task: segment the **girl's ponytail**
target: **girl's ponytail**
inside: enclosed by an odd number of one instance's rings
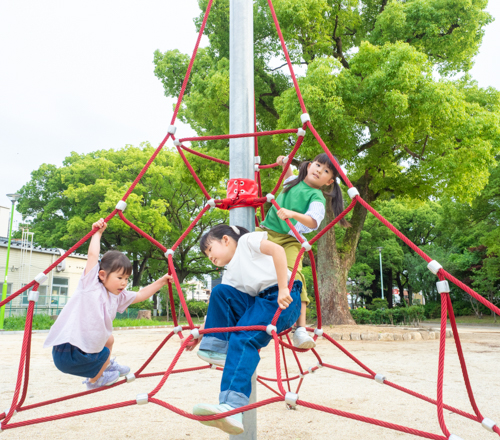
[[[335,218],[342,213],[344,209],[344,205],[342,191],[339,185],[335,179],[332,185],[332,190],[324,195],[330,197],[330,202]],[[343,227],[351,227],[350,223],[343,217],[338,224]]]

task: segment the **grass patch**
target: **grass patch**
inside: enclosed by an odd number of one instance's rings
[[[474,315],[470,316],[460,316],[455,318],[458,324],[474,324],[485,325],[500,326],[500,317],[497,316],[497,323],[494,322],[494,317],[490,315],[483,316],[483,318],[479,318]],[[425,322],[432,323],[440,323],[440,319],[429,319]],[[449,319],[446,321],[449,323]]]
[[[14,317],[10,317],[5,319],[4,324],[4,330],[15,331],[23,331],[25,328],[26,316],[16,316]],[[33,320],[33,324],[32,326],[33,330],[46,330],[50,329],[54,322],[48,315],[41,315],[34,315]]]

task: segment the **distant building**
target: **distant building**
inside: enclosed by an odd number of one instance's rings
[[[185,295],[187,300],[191,300],[202,301],[206,303],[209,301],[210,295],[210,290],[206,288],[203,282],[198,280],[193,280],[185,282],[190,286],[186,290]]]
[[[48,280],[38,287],[40,294],[35,313],[40,314],[57,315],[75,290],[77,286],[82,273],[86,265],[87,255],[73,253],[57,266],[48,276]],[[65,251],[61,249],[35,247],[26,240],[12,240],[11,244],[7,286],[7,296],[15,292],[33,280],[35,276],[47,268],[62,255]],[[5,305],[5,316],[25,315],[28,304],[28,292],[24,292],[13,300]],[[0,286],[0,293],[3,286],[3,275],[5,271],[5,265],[7,254],[7,247],[8,243],[6,238],[0,238]]]

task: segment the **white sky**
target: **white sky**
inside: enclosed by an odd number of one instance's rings
[[[89,0],[85,2],[54,0],[18,0],[2,3],[0,11],[0,127],[0,205],[11,206],[5,194],[17,191],[30,179],[30,173],[44,163],[60,164],[71,151],[86,153],[100,149],[120,148],[127,144],[138,145],[145,140],[157,146],[165,136],[171,117],[174,100],[165,98],[161,83],[154,75],[153,52],[157,50],[179,49],[182,53],[191,53],[197,37],[193,21],[199,12],[196,0],[171,1]],[[487,28],[483,44],[472,73],[482,87],[492,86],[500,90],[500,60],[496,45],[500,38],[500,2],[490,0],[488,10],[498,20]],[[190,128],[178,124],[178,134],[185,136],[191,133]]]

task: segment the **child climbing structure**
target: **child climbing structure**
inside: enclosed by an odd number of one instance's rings
[[[30,355],[34,307],[38,299],[38,287],[55,267],[93,235],[97,229],[91,231],[27,285],[0,302],[1,307],[31,288],[24,335],[15,390],[10,407],[0,414],[0,429],[4,430],[135,405],[154,403],[184,417],[200,421],[213,420],[273,403],[284,402],[290,407],[300,406],[426,438],[440,440],[460,440],[459,436],[449,432],[444,419],[444,409],[479,423],[488,431],[500,435],[500,427],[493,421],[482,415],[475,401],[456,324],[449,292],[449,281],[499,315],[500,309],[448,273],[437,261],[433,260],[408,239],[359,196],[358,190],[352,185],[313,126],[300,91],[271,0],[268,2],[287,62],[302,111],[300,117],[302,125],[298,128],[241,134],[183,138],[177,139],[175,123],[213,0],[210,0],[205,13],[196,44],[166,136],[115,208],[106,218],[106,222],[118,215],[122,221],[160,249],[168,259],[169,272],[174,278],[175,284],[188,325],[183,327],[177,324],[172,288],[169,284],[169,295],[175,327],[140,368],[112,386],[83,392],[25,406],[29,382]],[[336,218],[309,241],[303,240],[289,221],[287,223],[302,245],[290,281],[291,288],[300,259],[304,253],[308,253],[311,261],[318,318],[317,328],[308,328],[315,340],[322,336],[359,366],[360,371],[337,367],[324,361],[316,349],[310,349],[317,360],[317,365],[304,369],[300,362],[300,353],[306,351],[294,347],[290,340],[290,329],[278,335],[275,326],[281,311],[277,310],[271,322],[266,326],[255,326],[200,330],[194,325],[188,310],[173,263],[173,255],[179,245],[209,209],[228,209],[234,207],[261,207],[265,202],[269,202],[279,209],[275,196],[292,161],[309,131],[336,167],[343,181],[348,187],[348,193],[352,200],[349,206]],[[357,203],[361,204],[426,261],[429,269],[438,277],[437,289],[441,296],[441,324],[436,399],[427,397],[392,382],[382,374],[371,369],[323,331],[321,319],[321,307],[312,245],[352,210]],[[208,365],[182,369],[175,369],[177,362],[190,342],[206,332],[235,332],[244,330],[265,331],[273,337],[276,365],[276,378],[257,377],[257,381],[273,391],[277,396],[220,414],[211,416],[197,416],[155,397],[172,374],[213,368]],[[169,139],[173,140],[179,154],[207,199],[207,203],[173,246],[168,249],[128,220],[124,214],[127,199]],[[319,405],[299,399],[299,392],[307,376],[320,368],[331,369],[364,378],[403,392],[436,406],[438,420],[442,433],[436,434]],[[255,184],[242,179],[238,182],[230,182],[232,190],[225,199],[215,200],[209,194],[187,158],[184,152],[195,154],[206,159],[229,165],[227,161],[213,158],[185,146],[183,142],[268,136],[283,133],[297,135],[297,140],[287,159],[283,172],[270,193],[264,197],[261,190],[259,170],[277,166],[277,164],[260,165],[257,142],[255,146]],[[90,394],[105,391],[140,378],[156,376],[161,378],[153,390],[123,402],[16,422],[12,419],[15,414]],[[446,330],[446,323],[449,316],[465,384],[473,412],[467,412],[444,403],[443,396]],[[181,346],[166,371],[155,373],[144,372],[165,344],[175,337],[182,339]],[[298,369],[298,374],[289,375],[287,365],[283,378],[281,363],[285,361],[285,349],[291,350]],[[277,390],[270,385],[276,384]]]

